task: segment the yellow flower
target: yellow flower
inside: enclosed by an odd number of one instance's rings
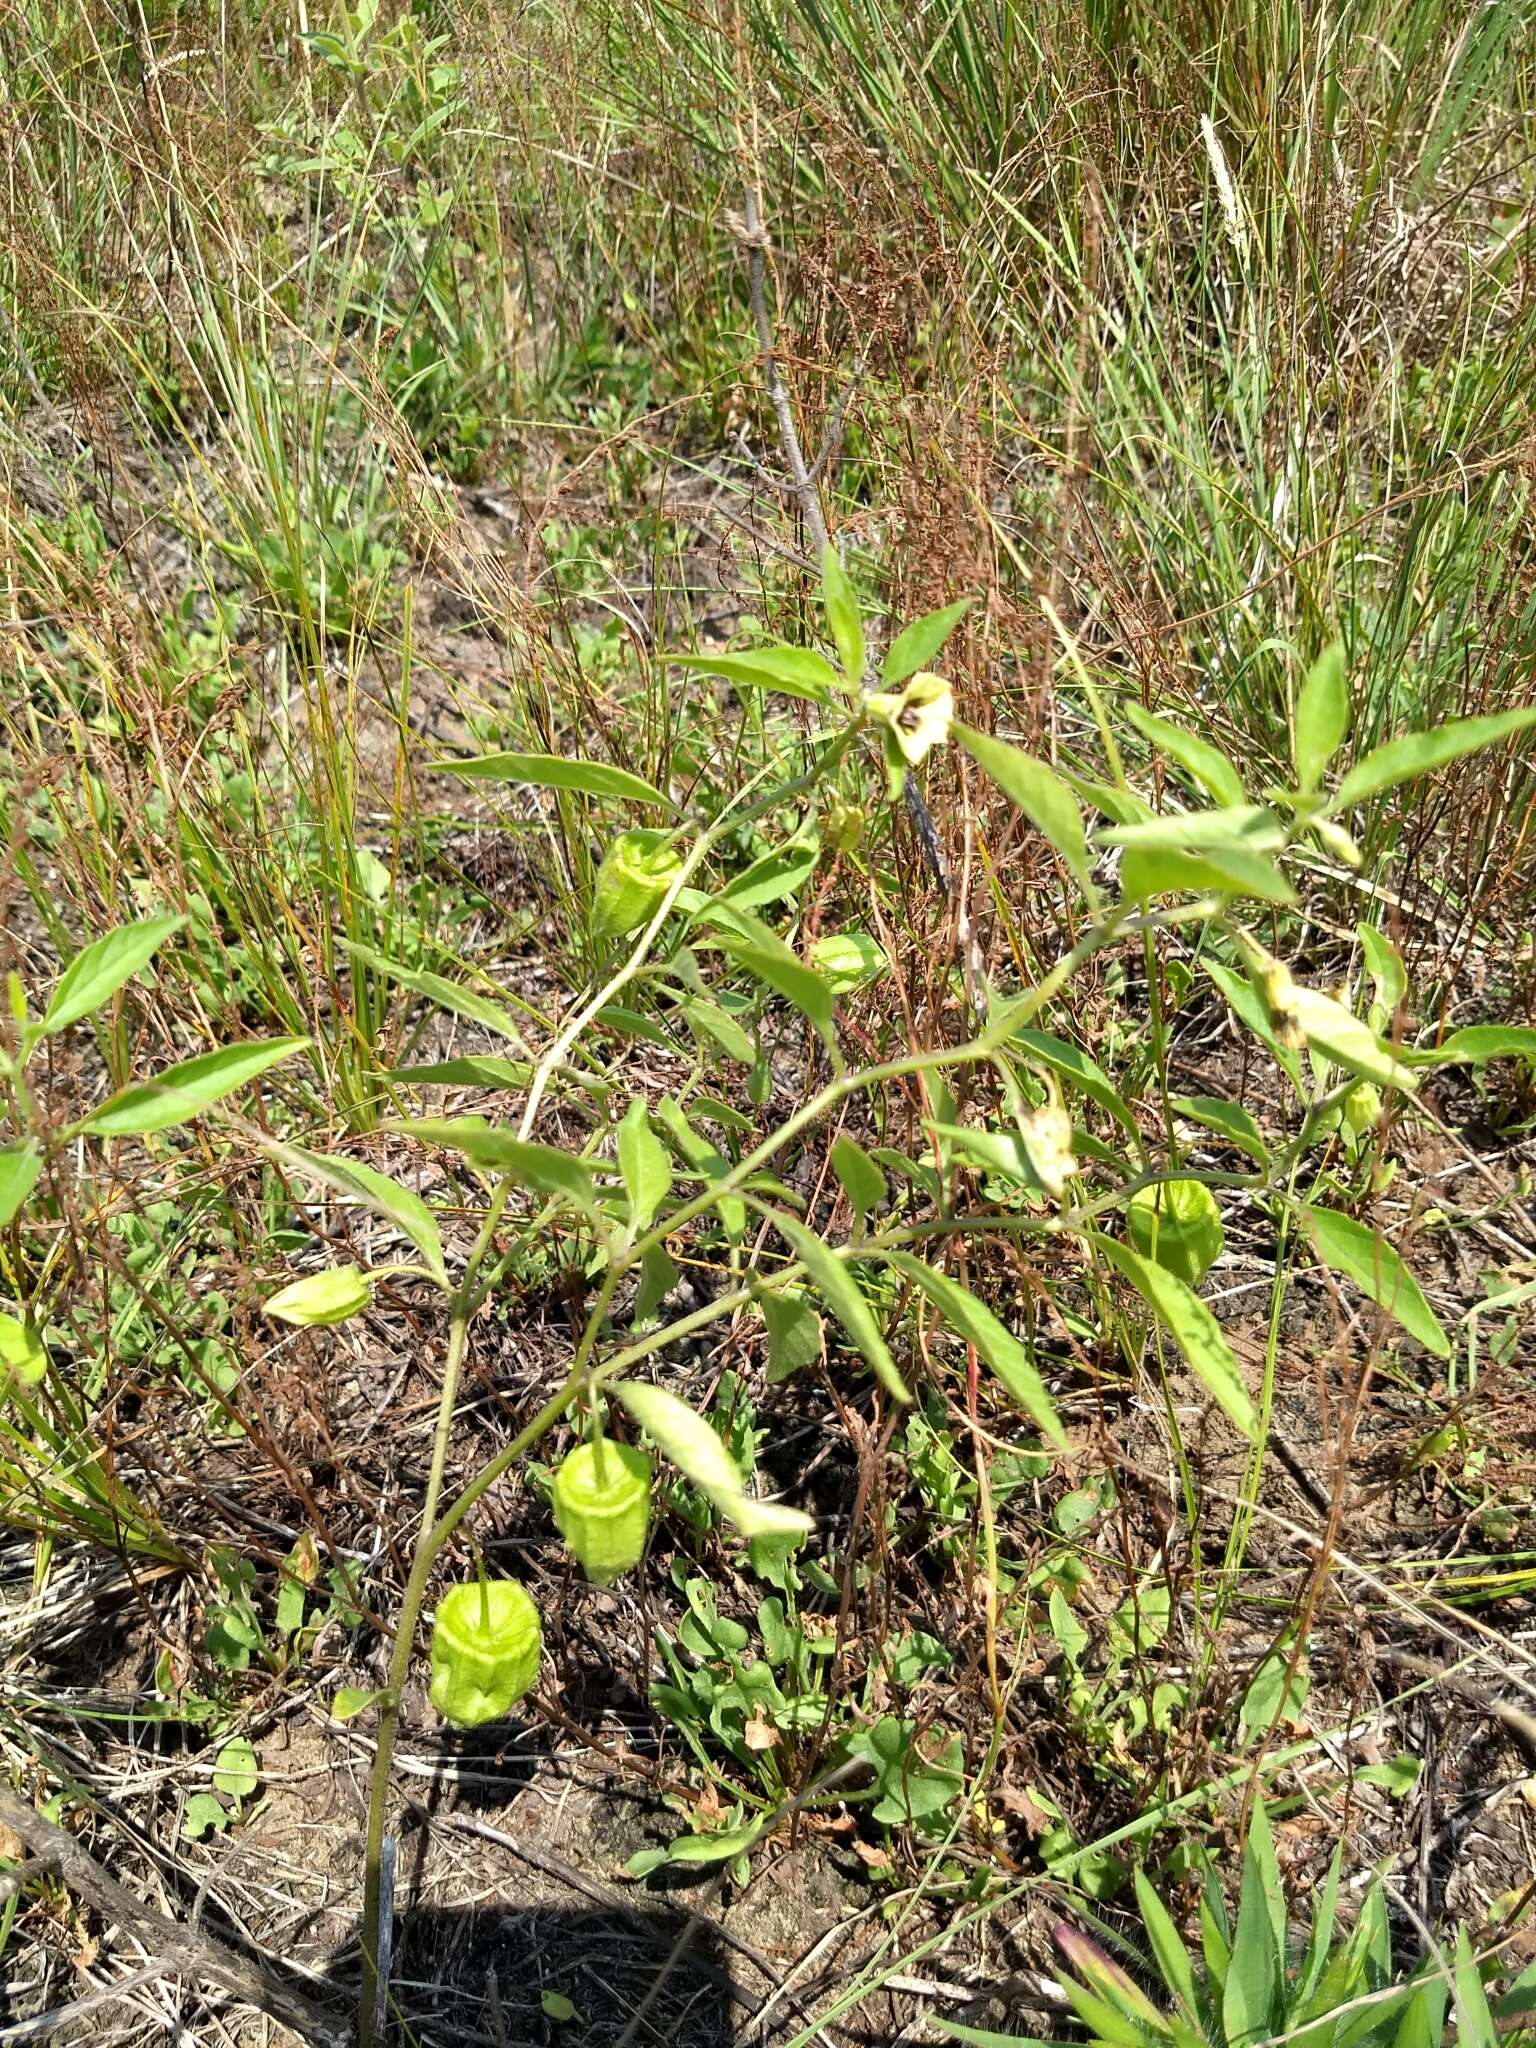
[[[913,767],[919,765],[931,749],[948,741],[954,714],[952,686],[942,677],[931,672],[915,673],[899,694],[872,693],[864,700],[867,713],[888,729],[904,762]]]

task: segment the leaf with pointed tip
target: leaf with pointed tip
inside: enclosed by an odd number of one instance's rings
[[[1126,717],[1148,742],[1175,761],[1223,807],[1242,807],[1246,802],[1246,793],[1237,770],[1220,749],[1171,722],[1144,710],[1133,702],[1125,705]]]
[[[475,1117],[452,1119],[412,1119],[384,1127],[460,1153],[476,1165],[507,1174],[514,1182],[543,1194],[568,1200],[580,1207],[591,1208],[596,1197],[591,1172],[586,1163],[552,1147],[518,1138],[511,1132]]]
[[[1536,1065],[1536,1029],[1526,1026],[1504,1025],[1473,1025],[1456,1030],[1436,1048],[1410,1049],[1403,1056],[1411,1066],[1461,1064],[1479,1066],[1496,1059],[1517,1058]]]
[[[621,1170],[628,1198],[630,1228],[638,1233],[648,1229],[672,1184],[671,1166],[666,1150],[651,1127],[644,1097],[634,1097],[619,1128],[618,1145]]]
[[[970,600],[962,600],[910,622],[893,640],[881,665],[881,678],[888,688],[894,688],[928,666],[970,607]]]
[[[663,792],[637,775],[606,764],[574,760],[560,756],[502,751],[483,756],[432,763],[432,771],[468,780],[507,782],[553,788],[602,800],[630,801],[655,805],[671,811],[676,808]]]
[[[421,1197],[362,1161],[335,1154],[320,1154],[296,1147],[291,1150],[304,1169],[335,1193],[356,1199],[389,1222],[420,1252],[434,1278],[446,1287],[443,1249],[437,1220]]]
[[[669,654],[660,658],[668,665],[721,675],[730,681],[823,703],[840,690],[839,676],[830,663],[816,651],[787,644],[748,650]]]
[[[1408,734],[1374,749],[1345,776],[1329,805],[1330,811],[1342,811],[1409,780],[1417,779],[1471,753],[1496,745],[1517,733],[1536,727],[1536,704],[1494,715],[1453,720],[1430,731]]]
[[[1091,1242],[1131,1282],[1178,1345],[1192,1371],[1235,1426],[1252,1441],[1258,1426],[1252,1400],[1226,1339],[1209,1308],[1184,1282],[1165,1268],[1141,1257],[1129,1246],[1095,1231],[1087,1233]]]
[[[831,1153],[831,1164],[855,1214],[861,1216],[873,1211],[886,1199],[887,1190],[883,1174],[862,1146],[845,1134],[840,1134],[834,1142]]]
[[[430,971],[410,968],[358,942],[346,941],[348,955],[385,978],[455,1014],[480,1024],[497,1036],[523,1047],[522,1029],[508,1011],[490,999]]]
[[[1076,797],[1051,767],[1019,748],[956,722],[952,728],[953,735],[983,770],[1055,849],[1090,901],[1094,894],[1081,812]]]
[[[124,1087],[72,1129],[77,1133],[103,1137],[143,1136],[182,1124],[310,1043],[307,1038],[292,1037],[228,1045],[179,1063],[150,1080]]]
[[[1320,656],[1307,675],[1296,704],[1293,756],[1300,791],[1312,792],[1349,731],[1350,705],[1343,640],[1337,638]]]
[[[1049,1440],[1064,1449],[1067,1439],[1044,1383],[1021,1343],[975,1295],[948,1276],[908,1253],[887,1253],[887,1262],[919,1288],[949,1324],[966,1342],[972,1344],[1012,1397]]]
[[[903,1404],[912,1400],[896,1366],[869,1305],[845,1265],[815,1232],[794,1217],[776,1209],[769,1212],[774,1225],[805,1268],[811,1282],[892,1397]]]
[[[856,688],[862,686],[865,658],[863,625],[857,600],[851,583],[834,548],[829,545],[824,549],[822,559],[824,607],[829,630],[848,681]]]
[[[1399,1323],[1437,1358],[1449,1358],[1452,1344],[1411,1271],[1382,1234],[1338,1212],[1301,1203],[1300,1210],[1322,1263],[1352,1280],[1364,1295]]]
[[[157,949],[188,922],[185,916],[163,916],[130,923],[104,935],[84,948],[64,970],[55,987],[38,1028],[44,1036],[56,1033],[98,1009],[149,963]]]
[[[739,1466],[709,1422],[670,1391],[642,1382],[622,1380],[608,1383],[608,1391],[660,1447],[667,1457],[745,1536],[805,1534],[813,1527],[811,1518],[797,1510],[759,1501],[745,1493]]]

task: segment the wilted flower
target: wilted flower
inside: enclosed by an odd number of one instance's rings
[[[867,713],[887,728],[907,766],[918,766],[932,748],[947,743],[954,715],[953,692],[948,682],[936,673],[923,671],[914,675],[899,693],[872,693],[864,700]]]
[[[1053,1200],[1060,1201],[1065,1193],[1067,1180],[1080,1170],[1073,1149],[1073,1128],[1070,1115],[1053,1093],[1053,1099],[1019,1119],[1019,1130],[1029,1163],[1042,1187]]]

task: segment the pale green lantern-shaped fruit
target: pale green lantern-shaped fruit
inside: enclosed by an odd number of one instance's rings
[[[564,1540],[590,1580],[599,1585],[609,1584],[638,1564],[643,1554],[650,1521],[653,1468],[651,1460],[635,1448],[609,1441],[582,1444],[570,1453],[554,1476],[552,1497],[555,1519]]]
[[[514,1580],[456,1585],[447,1591],[435,1613],[430,1651],[430,1704],[455,1726],[474,1727],[504,1717],[532,1686],[538,1671],[542,1640],[539,1612],[523,1586]]]
[[[597,875],[594,889],[591,924],[595,937],[618,937],[647,924],[681,869],[681,859],[670,843],[670,835],[663,830],[639,828],[623,833],[610,844]]]
[[[1131,1197],[1126,1221],[1134,1248],[1192,1287],[1197,1288],[1224,1248],[1224,1233],[1217,1203],[1208,1187],[1198,1181],[1179,1179],[1140,1189]]]

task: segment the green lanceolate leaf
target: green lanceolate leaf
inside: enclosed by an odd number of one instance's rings
[[[1402,783],[1416,779],[1469,754],[1497,744],[1515,734],[1536,727],[1536,705],[1490,716],[1453,720],[1431,731],[1408,734],[1373,750],[1345,776],[1328,807],[1333,812],[1345,810]]]
[[[1210,1309],[1177,1276],[1135,1252],[1131,1247],[1097,1232],[1089,1232],[1090,1241],[1130,1281],[1178,1345],[1189,1366],[1236,1428],[1252,1441],[1258,1428],[1253,1404],[1233,1354]]]
[[[393,1225],[421,1254],[431,1275],[442,1285],[446,1285],[443,1249],[437,1221],[422,1198],[364,1162],[336,1154],[320,1154],[292,1147],[292,1157],[318,1181],[345,1198],[353,1198]]]
[[[639,1381],[610,1381],[608,1390],[680,1470],[745,1536],[803,1534],[813,1527],[810,1517],[798,1511],[756,1500],[746,1494],[739,1467],[714,1428],[690,1406],[666,1390]]]
[[[31,1192],[41,1172],[43,1156],[32,1140],[25,1140],[0,1149],[0,1230],[10,1224]]]
[[[764,1289],[758,1300],[767,1331],[769,1348],[767,1379],[770,1384],[777,1384],[820,1358],[822,1349],[822,1331],[821,1320],[805,1296],[796,1289]]]
[[[1271,2034],[1279,2023],[1282,1951],[1277,1950],[1274,1928],[1274,1905],[1284,1914],[1284,1893],[1275,1874],[1273,1905],[1268,1894],[1272,1848],[1265,1857],[1269,1836],[1261,1798],[1254,1801],[1245,1853],[1238,1916],[1222,2001],[1223,2034],[1231,2048],[1243,2048]],[[1255,1830],[1261,1831],[1262,1841],[1255,1842]]]
[[[739,908],[757,908],[796,894],[814,870],[820,851],[819,837],[812,836],[774,849],[731,880],[719,894],[719,900]]]
[[[773,1224],[805,1267],[809,1279],[888,1392],[902,1404],[912,1399],[901,1377],[870,1308],[849,1271],[815,1232],[782,1210],[769,1211]]]
[[[956,722],[952,728],[953,736],[1059,854],[1086,897],[1092,900],[1094,893],[1082,816],[1076,797],[1051,767],[1019,748]]]
[[[1320,1259],[1332,1269],[1345,1275],[1374,1303],[1403,1326],[1437,1358],[1448,1358],[1452,1349],[1449,1338],[1428,1303],[1417,1281],[1398,1253],[1380,1233],[1336,1211],[1298,1204]]]
[[[1237,770],[1220,749],[1130,702],[1125,708],[1127,718],[1149,743],[1178,763],[1222,806],[1236,808],[1246,804],[1246,793]]]
[[[184,1123],[310,1043],[306,1038],[292,1037],[227,1046],[181,1062],[152,1079],[120,1090],[72,1130],[77,1133],[105,1137],[151,1134]]]
[[[1170,1107],[1178,1115],[1215,1133],[1263,1166],[1268,1165],[1268,1151],[1258,1126],[1250,1114],[1239,1106],[1222,1099],[1202,1097],[1172,1097]]]
[[[1139,1129],[1133,1112],[1096,1062],[1078,1047],[1051,1034],[1031,1028],[1021,1028],[1010,1034],[1010,1043],[1019,1047],[1032,1062],[1038,1062],[1076,1086],[1134,1137]]]
[[[1405,1060],[1412,1066],[1461,1064],[1479,1066],[1496,1059],[1515,1058],[1536,1065],[1536,1029],[1526,1026],[1500,1025],[1467,1026],[1454,1032],[1436,1048],[1414,1049],[1404,1053]]]
[[[1299,790],[1310,793],[1314,789],[1349,731],[1350,703],[1343,640],[1335,640],[1314,663],[1302,686],[1296,705],[1293,756]]]
[[[1142,849],[1166,848],[1198,853],[1266,854],[1284,845],[1286,831],[1275,813],[1254,805],[1241,805],[1202,811],[1176,811],[1128,824],[1111,826],[1097,836],[1103,844]]]
[[[730,681],[823,703],[840,691],[838,673],[823,656],[810,649],[782,645],[735,652],[716,651],[691,654],[668,654],[661,658],[667,665],[718,674]]]
[[[856,1216],[862,1217],[877,1208],[886,1199],[887,1191],[883,1173],[862,1146],[843,1133],[834,1142],[831,1153],[832,1166]]]
[[[678,1011],[689,1023],[700,1038],[712,1041],[727,1057],[751,1066],[757,1058],[757,1049],[751,1037],[738,1020],[720,1005],[702,997],[690,996],[678,1003]]]
[[[1063,1449],[1067,1439],[1044,1383],[1021,1344],[989,1308],[953,1279],[909,1254],[894,1252],[886,1254],[887,1261],[927,1297],[945,1320],[966,1342],[973,1345],[1003,1386],[1046,1437]]]
[[[433,771],[468,780],[507,782],[558,789],[603,800],[629,801],[655,805],[670,811],[676,808],[664,793],[640,777],[607,764],[595,763],[551,755],[498,752],[478,757],[432,763]]]
[[[770,934],[767,942],[746,939],[727,931],[720,941],[729,958],[805,1015],[829,1044],[833,1038],[835,1019],[835,999],[826,980]]]
[[[1193,853],[1170,847],[1133,847],[1125,850],[1120,872],[1124,894],[1131,902],[1144,903],[1163,895],[1183,894],[1240,896],[1287,906],[1298,901],[1296,891],[1276,865],[1265,856],[1229,847]]]
[[[1165,1905],[1139,1866],[1134,1875],[1137,1903],[1159,1970],[1168,1989],[1186,2020],[1199,2024],[1199,2010],[1193,1961]]]
[[[881,679],[890,688],[904,682],[917,672],[926,668],[947,640],[970,606],[970,600],[963,600],[924,616],[906,626],[893,640],[881,665]]]
[[[1393,941],[1376,926],[1359,922],[1356,930],[1374,990],[1376,1001],[1389,1019],[1394,1014],[1407,992],[1407,972],[1401,953]]]
[[[184,916],[162,916],[125,925],[86,946],[65,969],[54,989],[38,1029],[45,1035],[56,1033],[97,1010],[148,964],[157,949],[188,922]]]
[[[850,581],[834,548],[829,545],[823,551],[822,565],[824,606],[829,630],[848,682],[856,687],[862,686],[865,658],[864,632],[859,607]]]
[[[386,1078],[394,1082],[424,1086],[432,1085],[497,1089],[519,1089],[526,1086],[534,1071],[532,1065],[493,1055],[463,1055],[449,1060],[392,1069]]]
[[[430,971],[410,968],[360,943],[347,941],[347,951],[352,958],[405,989],[419,995],[451,1013],[479,1023],[495,1035],[521,1047],[524,1043],[521,1028],[508,1011],[490,999]]]
[[[580,1207],[591,1207],[596,1197],[591,1172],[586,1163],[552,1147],[517,1138],[513,1133],[474,1117],[441,1120],[421,1119],[403,1121],[385,1127],[458,1152],[478,1166],[507,1174],[516,1183],[546,1195],[567,1199]]]
[[[671,1164],[666,1150],[651,1127],[644,1098],[637,1097],[631,1102],[618,1131],[619,1160],[629,1203],[630,1229],[640,1233],[648,1229],[672,1185]]]

